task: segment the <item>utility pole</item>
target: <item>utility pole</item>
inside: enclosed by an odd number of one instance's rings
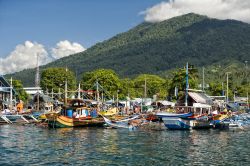
[[[65,81],[65,105],[67,105],[67,85],[68,87],[67,82],[67,78]]]
[[[119,102],[119,97],[118,96],[119,90],[117,90],[117,103],[116,104],[118,110]]]
[[[78,89],[78,98],[79,100],[81,96],[80,95],[80,84],[79,82]]]
[[[249,100],[248,91],[247,94],[247,107],[249,110]]]
[[[96,81],[97,91],[97,112],[101,111],[99,109],[99,85],[98,81]]]
[[[12,82],[12,76],[10,82],[11,82],[10,89],[10,111],[12,111],[13,105],[12,101],[13,99],[13,95],[12,91],[13,87]]]
[[[185,106],[188,106],[188,90],[189,86],[188,81],[188,63],[187,61],[186,68],[186,87],[185,100]]]
[[[39,56],[37,53],[37,58],[36,71],[35,82],[35,86],[37,89],[37,112],[39,112],[40,108],[39,110],[40,104],[39,98],[40,92],[39,91],[40,87],[40,83],[39,68]]]
[[[203,80],[202,78],[202,91],[204,92],[205,81],[204,80],[204,66],[202,69]]]
[[[53,100],[54,97],[54,91],[52,87],[52,89],[51,96]]]
[[[247,106],[249,110],[249,104],[248,91],[249,86],[248,79],[248,62],[246,59],[245,63],[246,67],[246,74],[247,88]]]
[[[147,96],[147,85],[146,78],[145,76],[144,85],[144,98],[148,97]]]
[[[222,81],[222,96],[224,96],[224,83]]]
[[[228,80],[228,76],[230,73],[231,72],[226,72],[227,78],[227,96],[226,99],[228,104],[229,99],[228,95],[229,93]]]
[[[67,97],[68,99],[67,92],[67,86],[68,88],[67,81],[67,74],[68,68],[66,66],[66,73],[65,86],[65,105],[67,105]]]

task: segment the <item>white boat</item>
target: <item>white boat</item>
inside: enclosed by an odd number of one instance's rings
[[[193,115],[194,114],[190,112],[188,113],[184,113],[180,114],[176,113],[163,112],[159,112],[155,114],[157,115],[156,116],[160,118],[173,117],[183,118],[187,118]]]
[[[138,115],[135,116],[130,118],[122,119],[124,120],[114,121],[109,119],[103,116],[105,123],[109,126],[115,128],[129,128],[127,129],[132,128],[135,127],[129,123],[131,122],[129,121],[134,120],[136,119],[140,116]]]

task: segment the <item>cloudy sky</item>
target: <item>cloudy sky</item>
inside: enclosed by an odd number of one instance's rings
[[[39,55],[40,64],[45,64],[59,58],[67,56],[71,54],[83,51],[95,44],[127,30],[144,21],[153,22],[159,22],[173,17],[192,12],[220,19],[233,19],[240,20],[244,22],[250,23],[250,0],[155,0],[127,0],[123,1],[111,0],[107,0],[103,1],[99,0],[0,0],[0,74],[10,73],[32,67],[36,66],[36,57]]]

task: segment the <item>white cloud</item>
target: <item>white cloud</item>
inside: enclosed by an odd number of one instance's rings
[[[67,40],[63,40],[65,41],[61,41],[56,44],[56,47],[51,49],[51,53],[54,58],[56,59],[71,55],[72,54],[73,54],[84,51],[85,50],[86,50],[83,46],[78,43],[74,42],[72,43]]]
[[[16,46],[15,50],[10,53],[10,55],[5,58],[0,58],[0,74],[4,74],[11,73],[25,69],[29,68],[33,68],[36,66],[37,62],[37,55],[39,55],[39,65],[42,65],[47,63],[51,61],[51,58],[49,57],[47,52],[42,44],[39,44],[35,42],[27,41],[23,44],[20,44]]]
[[[248,0],[169,0],[171,1],[163,2],[159,3],[152,7],[147,9],[143,12],[141,13],[145,15],[145,21],[152,22],[158,22],[177,16],[189,13],[195,13],[203,15],[206,15],[213,18],[224,19],[232,19],[239,20],[245,22],[250,23],[250,1]]]
[[[44,65],[56,59],[58,59],[76,53],[80,52],[85,50],[85,48],[79,44],[74,42],[70,43],[69,41],[65,40],[66,41],[61,41],[56,44],[56,47],[51,49],[51,53],[53,57],[49,56],[49,54],[45,47],[41,44],[35,42],[27,41],[26,40],[24,44],[20,44],[16,46],[15,50],[11,52],[8,56],[4,58],[0,58],[0,74],[5,74],[12,73],[23,70],[23,69],[32,68],[36,67],[37,61],[37,55],[39,55],[39,65]]]

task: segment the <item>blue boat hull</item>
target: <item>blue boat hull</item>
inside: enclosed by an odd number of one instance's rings
[[[167,117],[163,118],[164,125],[170,130],[187,130],[191,129],[190,122],[190,120],[186,120],[179,118],[165,118]]]

